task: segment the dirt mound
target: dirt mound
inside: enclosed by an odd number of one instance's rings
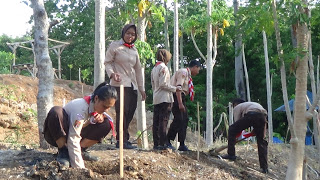
[[[119,172],[119,151],[111,141],[111,132],[101,144],[97,144],[90,148],[92,154],[97,156],[101,159],[96,162],[85,162],[87,169],[76,169],[70,168],[64,171],[60,170],[56,160],[56,149],[43,150],[38,148],[39,144],[36,108],[37,86],[38,82],[36,78],[27,77],[18,75],[0,75],[0,179],[113,179],[120,179]],[[189,130],[188,131],[186,143],[192,151],[186,152],[173,151],[169,150],[159,151],[137,149],[133,150],[124,150],[124,179],[131,179],[233,179],[250,179],[254,180],[267,179],[285,179],[286,168],[290,150],[289,145],[282,144],[278,145],[273,145],[269,147],[269,168],[270,173],[266,175],[261,173],[259,167],[257,148],[255,143],[253,144],[238,145],[236,149],[238,157],[236,161],[229,161],[208,155],[208,148],[203,140],[200,142],[199,162],[197,159],[197,135]],[[93,87],[84,84],[77,81],[59,80],[54,80],[54,105],[61,105],[69,100],[87,95],[93,91]],[[308,179],[315,179],[319,178],[319,165],[316,161],[318,157],[316,149],[312,146],[307,146],[306,151],[308,159]],[[147,123],[149,138],[149,148],[152,147],[152,127],[152,112],[147,112]],[[136,120],[135,118],[130,126],[130,132],[133,141],[136,137]],[[210,148],[219,146],[227,143],[224,141],[218,141]],[[108,113],[115,119],[114,108]],[[222,154],[226,153],[225,149]]]

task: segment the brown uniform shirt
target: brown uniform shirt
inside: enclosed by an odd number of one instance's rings
[[[171,103],[173,102],[173,97],[172,92],[175,92],[177,87],[170,85],[170,74],[167,66],[162,62],[153,68],[151,74],[151,81],[153,93],[153,103],[154,105],[159,104],[164,102]]]
[[[140,91],[144,91],[144,87],[142,70],[137,49],[135,47],[131,48],[126,47],[122,44],[124,43],[122,39],[121,40],[112,42],[109,47],[106,53],[106,56],[104,64],[105,64],[106,71],[109,77],[110,77],[112,73],[119,73],[120,75],[121,81],[117,82],[112,79],[110,81],[110,85],[117,87],[120,87],[120,85],[124,85],[124,87],[131,87],[131,83],[133,86],[134,90],[139,89]]]
[[[234,121],[236,121],[243,117],[246,113],[251,112],[260,112],[267,115],[267,111],[258,103],[254,102],[243,102],[245,103],[241,103],[236,106],[235,107],[233,111],[234,115]]]
[[[182,92],[186,95],[190,94],[189,93],[189,88],[188,84],[190,76],[191,76],[191,72],[190,72],[189,68],[183,68],[181,69],[180,69],[176,72],[174,74],[171,79],[171,85],[175,86],[179,86],[180,85],[182,89]]]

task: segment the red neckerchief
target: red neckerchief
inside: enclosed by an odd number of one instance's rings
[[[188,84],[189,90],[190,100],[193,101],[194,99],[194,88],[192,78],[190,74]],[[187,68],[189,74],[190,71],[190,70],[191,69]]]
[[[162,63],[162,61],[158,61],[155,65],[155,67]]]
[[[132,44],[124,43],[123,45],[129,48],[129,49],[134,47],[134,44]]]
[[[106,113],[108,119],[111,127],[113,136],[116,137],[114,129],[114,126],[112,118]],[[89,106],[90,102],[91,96],[86,96],[82,98],[88,103]],[[96,112],[89,113],[91,114],[89,115],[94,116],[99,113]]]

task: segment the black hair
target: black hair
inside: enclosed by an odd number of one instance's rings
[[[195,66],[200,67],[201,67],[201,66],[200,62],[196,60],[192,60],[191,62],[190,60],[189,67],[191,68]]]
[[[104,82],[100,84],[99,84],[94,91],[91,97],[91,101],[94,102],[94,97],[97,96],[98,96],[98,97],[101,101],[105,101],[105,100],[113,98],[113,99],[117,99],[117,93],[116,89],[105,82]]]
[[[232,101],[232,105],[233,107],[238,104],[240,104],[246,102],[245,100],[244,102],[244,100],[240,98],[237,98]]]

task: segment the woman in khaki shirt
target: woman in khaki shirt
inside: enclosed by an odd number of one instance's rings
[[[162,150],[166,149],[166,141],[167,137],[166,135],[167,125],[171,111],[173,100],[173,92],[176,92],[177,87],[170,85],[170,73],[167,65],[170,60],[172,56],[170,52],[164,49],[159,49],[156,55],[158,61],[157,62],[151,73],[151,81],[153,93],[153,103],[154,107],[153,116],[153,133],[154,149],[158,150]]]
[[[117,41],[112,42],[109,47],[106,53],[105,64],[106,71],[110,79],[110,85],[116,88],[119,95],[120,93],[120,85],[124,85],[124,103],[123,126],[123,140],[125,149],[132,149],[137,147],[131,145],[129,141],[130,136],[128,131],[129,125],[133,118],[137,105],[137,91],[141,92],[142,100],[143,102],[146,97],[143,80],[142,70],[137,49],[134,46],[134,42],[137,40],[136,27],[134,24],[128,24],[124,26],[122,32],[121,39]],[[119,148],[119,131],[120,109],[120,97],[116,102],[115,106],[116,114],[116,125],[117,137],[116,135],[117,142],[116,147]]]
[[[111,117],[106,114],[107,110],[114,105],[117,98],[117,93],[115,89],[106,83],[102,83],[94,91],[93,95],[75,99],[66,104],[64,107],[54,106],[49,112],[45,121],[43,134],[46,141],[53,146],[58,147],[58,153],[57,160],[61,169],[67,168],[70,166],[76,168],[85,168],[83,160],[96,161],[97,157],[90,156],[86,150],[89,147],[101,141],[109,132],[113,126]]]

